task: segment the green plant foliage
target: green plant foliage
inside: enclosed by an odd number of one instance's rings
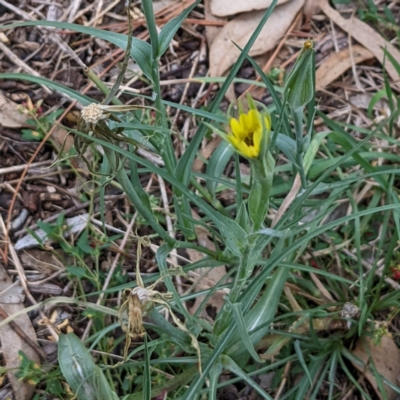
[[[83,183],[79,198],[90,204],[88,221],[76,237],[69,237],[63,212],[53,223],[37,222],[50,242],[31,232],[43,248],[60,248],[63,269],[59,279],[69,281],[76,297],[55,297],[21,311],[0,322],[0,327],[22,313],[61,303],[75,306],[78,321],[90,321],[90,328],[82,341],[74,334],[59,334],[57,367],[37,366],[22,354],[17,377],[45,387],[49,394],[63,398],[65,381],[77,399],[137,400],[159,398],[191,400],[219,398],[221,389],[239,383],[263,399],[318,399],[322,394],[330,400],[342,397],[337,377],[345,377],[360,397],[372,399],[350,363],[373,374],[381,391],[389,385],[397,394],[400,390],[383,376],[372,363],[366,365],[350,352],[360,336],[370,329],[376,340],[381,340],[387,329],[373,324],[390,324],[397,315],[400,295],[390,279],[400,276],[400,259],[396,254],[400,233],[399,168],[397,121],[399,114],[399,96],[386,75],[370,100],[367,115],[373,121],[378,102],[386,101],[391,116],[363,128],[334,120],[316,109],[314,43],[307,39],[289,76],[276,68],[266,75],[248,54],[278,2],[273,0],[227,76],[198,78],[201,83],[221,85],[211,103],[198,108],[163,100],[159,68],[173,39],[190,13],[203,5],[197,0],[159,29],[151,0],[140,2],[149,35],[148,41],[91,27],[51,21],[33,21],[1,26],[8,29],[25,26],[48,26],[67,29],[107,41],[127,51],[121,71],[111,90],[91,70],[86,73],[105,97],[97,101],[54,81],[24,74],[0,73],[0,79],[22,80],[42,85],[78,101],[84,107],[77,129],[67,128],[75,140],[75,152],[87,163],[90,177],[80,175],[60,148],[59,165],[70,168]],[[122,218],[135,221],[136,233],[127,239],[137,248],[150,245],[156,267],[141,276],[140,260],[150,253],[138,251],[135,275],[125,269],[133,256],[118,248],[124,231],[106,224],[106,215],[93,216],[93,205],[97,201],[102,211],[106,210],[108,187],[123,192],[131,206]],[[268,107],[252,99],[230,105],[226,114],[220,112],[223,98],[232,83],[256,84],[265,87],[273,100]],[[149,86],[151,96],[117,97],[129,56],[136,62]],[[362,18],[399,34],[392,11],[369,1],[358,10]],[[32,141],[44,138],[63,110],[43,116],[31,106],[30,127],[21,134]],[[195,131],[187,139],[170,123],[169,107],[191,116]],[[224,139],[207,159],[201,158],[200,145],[217,131]],[[245,59],[254,67],[262,82],[235,78]],[[217,293],[223,300],[213,321],[200,317],[209,302]],[[228,272],[211,283],[204,270],[224,266]],[[109,276],[104,264],[103,250],[119,257]],[[143,183],[151,175],[165,192],[148,191]],[[355,306],[360,312],[350,318],[340,314],[346,302]],[[400,64],[384,49],[386,60],[400,73]],[[274,374],[267,389],[257,382],[267,373]],[[200,173],[192,170],[197,157],[205,164]],[[314,131],[315,115],[323,122],[324,131]],[[88,110],[97,110],[100,119],[85,119]],[[201,258],[197,262],[187,262],[188,254]],[[84,153],[89,148],[94,156],[88,162]],[[239,127],[236,133],[232,127],[232,115]],[[122,291],[125,297],[121,303],[116,301]],[[190,311],[193,301],[198,307],[194,313]],[[147,238],[137,236],[144,230]]]

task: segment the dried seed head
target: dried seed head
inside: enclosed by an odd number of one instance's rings
[[[346,302],[343,306],[343,308],[341,314],[342,318],[346,318],[347,319],[349,318],[356,319],[358,318],[360,314],[360,310],[355,304],[348,302]]]
[[[101,120],[105,118],[106,118],[106,114],[104,113],[101,105],[94,103],[92,103],[82,109],[81,114],[83,121],[89,124],[96,124]]]
[[[128,320],[128,328],[127,332],[131,337],[135,338],[144,334],[143,319],[141,304],[139,297],[132,294],[129,301]]]
[[[353,320],[359,319],[360,315],[360,310],[355,304],[348,302],[346,302],[343,306],[343,308],[341,312],[341,317],[347,320],[347,326],[349,330],[351,326],[351,322],[350,319],[355,319]]]
[[[148,302],[149,300],[149,293],[147,289],[139,286],[132,290],[132,295],[136,295],[142,304],[144,304]]]

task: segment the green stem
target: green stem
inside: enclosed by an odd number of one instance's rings
[[[87,69],[85,72],[88,77],[97,87],[100,90],[107,96],[110,92],[109,88],[105,85],[102,81],[91,69]],[[121,105],[123,104],[120,100],[115,97],[113,97],[111,101],[114,105]]]

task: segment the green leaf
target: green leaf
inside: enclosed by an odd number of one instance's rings
[[[294,348],[295,350],[300,363],[307,376],[309,380],[310,384],[312,384],[312,379],[306,363],[304,359],[303,351],[302,351],[300,342],[298,339],[294,341]]]
[[[383,52],[384,52],[385,56],[387,56],[390,61],[395,69],[398,75],[400,76],[400,64],[396,59],[386,48],[382,48]]]
[[[111,42],[125,51],[126,49],[128,37],[126,35],[85,26],[69,23],[53,21],[31,21],[27,22],[23,22],[6,25],[1,25],[0,29],[7,29],[26,26],[49,26],[69,30],[86,34]],[[146,77],[152,82],[152,53],[151,46],[146,42],[134,37],[132,39],[131,56],[137,63]]]
[[[241,303],[235,303],[231,304],[234,318],[237,326],[237,328],[243,344],[246,348],[249,353],[253,358],[257,362],[262,363],[264,362],[259,356],[255,350],[247,330],[246,324],[243,317],[243,312],[241,308]]]
[[[267,321],[272,321],[276,312],[283,289],[285,283],[289,275],[289,269],[280,266],[274,273],[266,289],[260,298],[250,311],[245,311],[245,319],[247,331],[250,332],[254,330]],[[227,353],[229,355],[236,360],[243,356],[247,349],[243,344],[237,333],[230,343],[229,349]],[[256,345],[266,333],[269,329],[269,326],[264,326],[263,328],[259,329],[250,336],[253,345]],[[284,254],[288,254],[287,248]]]
[[[298,168],[300,168],[297,163],[296,157],[297,157],[296,147],[296,143],[294,140],[287,136],[282,134],[278,134],[277,136],[276,143],[277,147],[281,150],[292,163],[292,164]]]
[[[85,106],[95,102],[93,99],[61,84],[47,79],[26,74],[18,73],[0,73],[0,79],[11,79],[22,80],[35,83],[46,86],[58,92],[66,95],[73,99],[78,101]]]
[[[221,355],[221,360],[225,368],[227,369],[239,377],[244,381],[251,387],[259,394],[260,394],[263,399],[269,400],[273,400],[273,398],[267,394],[264,390],[243,371],[231,358],[225,355]]]
[[[221,375],[223,368],[222,364],[218,361],[212,368],[210,374],[209,373],[210,385],[210,389],[209,400],[217,400],[217,391],[218,387],[217,387],[220,375]]]
[[[66,267],[66,271],[70,274],[79,278],[84,278],[82,277],[86,276],[86,271],[84,268],[75,266],[68,266],[70,267]]]
[[[58,357],[61,370],[68,384],[80,400],[118,400],[117,396],[111,389],[100,368],[97,367],[85,346],[75,334],[71,333],[66,335],[61,334],[59,338],[58,347]]]
[[[317,356],[311,360],[307,369],[309,371],[309,375],[316,379],[321,371],[319,370],[323,365],[325,361],[325,356]],[[296,395],[295,400],[303,400],[306,396],[309,389],[312,384],[312,380],[311,382],[307,375],[304,375],[300,381]]]
[[[189,145],[182,156],[179,160],[175,169],[175,174],[176,178],[186,186],[190,179],[192,172],[192,167],[194,159],[197,153],[198,147],[202,140],[204,135],[204,131],[200,127],[195,134],[191,141]],[[177,194],[179,195],[179,191]]]
[[[176,17],[170,20],[161,30],[158,37],[158,44],[159,48],[158,53],[158,60],[162,56],[167,49],[169,45],[175,34],[189,14],[200,2],[202,0],[196,0],[192,5],[187,8],[180,14]]]
[[[222,141],[217,147],[212,154],[207,165],[206,170],[206,174],[210,176],[215,178],[219,178],[222,174],[225,169],[227,164],[231,158],[234,153],[232,146],[226,141]],[[206,186],[210,193],[214,196],[217,185],[217,180],[206,180]]]
[[[150,362],[151,352],[148,348],[147,341],[147,334],[144,339],[144,343],[145,349],[144,353],[145,359],[145,364],[143,380],[144,380],[143,387],[143,400],[151,400],[152,396],[151,383],[151,379]]]
[[[307,173],[311,166],[313,162],[317,152],[322,142],[330,132],[329,131],[327,132],[322,132],[315,135],[307,149],[303,161],[304,169],[305,173]]]

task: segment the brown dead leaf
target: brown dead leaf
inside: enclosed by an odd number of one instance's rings
[[[10,100],[0,93],[0,126],[11,128],[17,128],[29,126],[26,122],[28,116],[19,112],[18,109],[19,105]]]
[[[223,27],[219,26],[206,25],[205,29],[207,42],[209,47],[210,48],[215,38]],[[205,19],[208,21],[225,21],[228,19],[224,18],[221,18],[216,16],[211,13],[211,1],[213,0],[204,0],[204,9]]]
[[[345,31],[366,48],[372,52],[378,61],[382,63],[384,59],[384,54],[383,49],[386,48],[396,61],[400,64],[400,52],[391,43],[387,41],[377,32],[372,28],[354,16],[348,19],[343,18],[339,13],[329,6],[329,0],[318,0],[321,10],[338,26]],[[399,75],[390,61],[386,60],[385,64],[385,68],[389,76],[395,81],[394,84],[399,90],[400,87]]]
[[[318,4],[318,0],[305,0],[305,4],[304,7],[303,12],[307,20],[309,20],[316,14],[320,11],[320,8]]]
[[[317,91],[325,88],[333,82],[352,66],[352,60],[350,56],[350,48],[345,48],[337,53],[333,53],[322,62],[316,72],[316,89]],[[354,45],[351,49],[353,57],[354,63],[357,64],[370,59],[374,58],[374,54],[362,46],[358,45]]]
[[[240,52],[234,43],[243,48],[256,28],[265,12],[263,10],[258,12],[252,12],[241,15],[233,19],[226,24],[215,39],[210,50],[210,75],[213,77],[222,76],[237,59],[240,54]],[[262,54],[274,48],[278,42],[284,35],[304,3],[304,0],[292,0],[291,2],[277,7],[276,8],[260,33],[249,53],[250,57]]]
[[[200,268],[196,270],[196,274],[192,273],[189,273],[195,282],[194,287],[194,291],[206,290],[212,287],[221,279],[226,275],[226,266],[218,266],[220,267],[204,268]],[[199,244],[215,252],[215,245],[208,237],[208,232],[200,226],[196,226],[196,232]],[[209,299],[207,304],[208,304],[214,307],[218,313],[224,303],[223,297],[226,293],[222,291],[216,291]],[[193,263],[200,260],[205,256],[196,250],[188,249],[189,258]],[[197,297],[194,304],[190,309],[190,313],[194,314],[200,306],[205,296]],[[192,209],[192,216],[196,219],[200,219],[199,215],[194,211]],[[209,318],[204,308],[200,315],[205,318]]]
[[[54,141],[56,145],[59,149],[63,148],[64,153],[68,153],[72,147],[74,143],[74,139],[72,135],[69,134],[66,129],[61,126],[56,126],[52,133],[51,137]]]
[[[399,386],[400,368],[400,351],[392,338],[387,335],[384,335],[381,340],[379,345],[374,344],[370,336],[364,336],[359,339],[353,352],[353,354],[362,360],[366,365],[371,357],[378,373],[397,386]],[[368,370],[353,362],[354,367],[364,374],[375,390],[380,399],[384,399],[374,375]],[[384,384],[386,395],[388,400],[393,400],[397,398],[397,393],[387,385]]]
[[[235,15],[240,13],[253,11],[256,10],[263,10],[267,8],[272,4],[272,0],[251,0],[243,1],[221,0],[211,0],[211,11],[213,15],[221,17]],[[281,4],[285,3],[290,0],[278,0],[277,4]]]
[[[8,377],[13,389],[16,400],[26,400],[31,398],[34,392],[34,387],[27,383],[18,379],[15,374],[20,363],[18,352],[21,350],[26,354],[28,358],[36,363],[40,363],[40,358],[38,354],[31,345],[23,338],[8,324],[0,328],[0,334],[1,346],[5,362],[5,367],[9,369]],[[21,286],[11,286],[12,282],[3,266],[0,263],[0,305],[7,314],[11,315],[16,312],[24,309],[24,297]],[[24,313],[17,317],[13,321],[33,344],[37,346],[37,338],[28,315]],[[0,322],[5,318],[0,317]]]

